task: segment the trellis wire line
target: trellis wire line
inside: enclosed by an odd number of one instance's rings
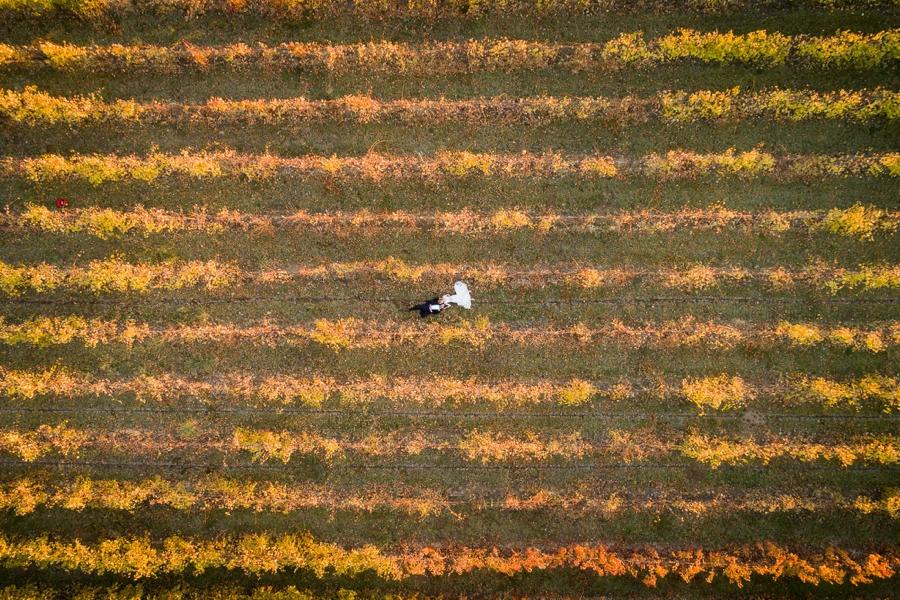
[[[442,499],[444,504],[448,506],[464,506],[468,504],[484,504],[490,509],[504,508],[503,499],[508,496],[508,489],[488,488],[483,488],[478,491],[459,494],[448,493],[443,495]],[[671,498],[686,502],[718,500],[722,499],[729,500],[741,499],[739,494],[733,494],[729,495],[722,492],[710,491],[689,493],[679,492]],[[629,502],[653,502],[659,500],[659,495],[651,493],[641,493],[619,488],[613,491],[616,497]],[[422,497],[403,493],[390,495],[396,501],[416,501]],[[813,495],[816,490],[805,491],[805,495]],[[200,511],[217,510],[213,508],[199,508]],[[857,495],[865,494],[866,490],[856,491]],[[293,511],[302,511],[302,507]],[[600,493],[606,493],[601,488]],[[480,513],[480,509],[475,509]]]
[[[239,407],[233,408],[211,406],[207,407],[158,408],[146,407],[44,407],[15,406],[11,407],[0,407],[0,413],[67,413],[170,414],[193,413],[268,414],[328,415],[362,417],[373,416],[392,417],[447,418],[545,418],[639,419],[686,419],[741,420],[747,417],[743,414],[712,414],[661,412],[652,413],[619,411],[597,412],[576,412],[570,413],[552,412],[458,411],[356,411],[337,409],[319,409]],[[839,421],[866,420],[884,422],[900,421],[900,415],[823,414],[818,415],[783,413],[753,413],[754,417],[769,419],[802,420],[828,420]]]
[[[213,298],[135,298],[118,300],[102,298],[43,299],[25,298],[0,298],[0,304],[72,305],[89,304],[116,305],[141,304],[214,304],[265,301],[303,303],[349,302],[360,301],[396,304],[407,304],[413,301],[409,298],[358,296],[283,296],[237,296]],[[715,303],[719,302],[773,304],[804,303],[841,304],[893,304],[900,303],[900,297],[876,298],[817,298],[813,301],[807,298],[759,296],[695,296],[691,297],[663,296],[658,297],[608,298],[560,298],[540,300],[515,299],[515,304],[542,305],[548,306],[571,304],[602,304],[617,305],[671,303]],[[508,296],[479,295],[477,299],[482,300],[503,302],[512,301]]]
[[[701,465],[694,463],[679,464],[675,463],[660,463],[576,464],[554,465],[541,464],[507,465],[470,463],[436,464],[394,463],[342,463],[334,467],[342,469],[417,470],[538,470],[548,471],[583,470],[641,470],[660,469],[665,470],[694,469]],[[111,461],[89,460],[79,461],[63,460],[26,462],[9,460],[0,460],[0,467],[116,467],[133,468],[148,467],[214,470],[227,469],[256,469],[287,472],[300,470],[300,467],[292,467],[286,464],[246,463],[229,464],[195,463],[185,463],[174,461]],[[900,467],[883,467],[842,467],[841,472],[877,472],[900,473]],[[801,471],[824,471],[833,470],[834,466],[822,465],[806,465],[802,466],[792,466],[786,470]],[[764,472],[772,470],[769,466],[727,465],[736,469]]]
[[[246,212],[242,214],[246,221],[229,221],[216,223],[228,228],[243,231],[257,224],[250,219],[260,218],[269,219],[274,226],[290,228],[300,228],[324,232],[330,227],[361,227],[354,224],[353,215],[361,211],[349,210],[337,215],[326,211],[299,211],[302,217],[316,218],[322,216],[334,218],[332,222],[305,222],[294,215],[269,210],[260,212]],[[604,230],[600,228],[631,214],[643,215],[640,211],[632,210],[552,214],[554,223],[585,223],[585,229],[591,232],[617,234],[631,234],[643,232],[635,227],[624,225],[622,231]],[[380,229],[396,229],[405,230],[411,221],[417,225],[438,225],[441,219],[433,213],[406,213],[402,211],[386,211],[372,214],[376,222],[366,222],[362,225]],[[748,210],[738,211],[724,227],[733,226],[738,227],[762,217],[764,213]],[[197,215],[181,210],[168,211],[190,223],[208,223],[208,214]],[[806,219],[800,213],[808,212],[823,216],[827,211],[823,209],[813,209],[809,211],[784,211],[796,223],[803,223]],[[677,217],[683,213],[676,210],[652,212],[647,218],[662,220],[671,216]],[[15,230],[27,227],[19,222],[5,220],[0,223],[0,230]],[[703,227],[706,222],[702,217],[690,217],[682,227],[697,227],[696,223]],[[7,219],[21,219],[27,212],[20,209],[8,212]],[[532,218],[541,218],[544,214],[534,210],[518,211]],[[474,232],[489,235],[503,232],[486,228]],[[476,214],[479,218],[485,215],[489,218],[493,213],[485,211]],[[460,235],[456,230],[446,230],[449,235]],[[203,230],[181,230],[187,232],[203,233]],[[709,223],[716,221],[713,216],[708,218]],[[65,233],[87,233],[80,230]],[[401,212],[403,217],[391,218]],[[78,209],[83,212],[94,207]],[[701,206],[696,212],[704,210]],[[893,231],[886,231],[887,236]]]

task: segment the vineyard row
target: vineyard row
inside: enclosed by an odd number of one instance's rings
[[[489,510],[520,511],[551,511],[571,517],[592,515],[610,518],[627,513],[672,514],[685,518],[742,513],[775,514],[820,514],[839,511],[857,516],[884,514],[893,519],[900,519],[900,490],[892,488],[878,498],[862,494],[851,496],[833,490],[821,489],[810,492],[723,492],[695,497],[676,493],[635,496],[621,490],[610,492],[583,485],[573,490],[539,489],[526,493],[507,492],[501,497],[487,497],[470,494],[460,498],[449,498],[442,491],[397,485],[364,487],[354,491],[308,482],[301,485],[269,481],[264,482],[229,478],[216,475],[187,480],[167,480],[158,476],[143,480],[78,478],[74,481],[52,482],[45,478],[23,477],[0,483],[0,510],[11,510],[17,515],[28,515],[39,509],[136,511],[151,506],[162,506],[181,511],[247,510],[257,512],[289,513],[310,509],[362,512],[388,511],[421,518],[451,514],[458,519],[473,513]]]
[[[846,468],[856,464],[893,465],[900,463],[900,438],[890,435],[841,436],[841,441],[818,442],[800,438],[771,435],[761,440],[750,437],[731,438],[697,433],[659,435],[650,428],[611,430],[601,440],[588,439],[579,432],[540,435],[532,432],[517,435],[473,429],[463,433],[434,435],[419,429],[384,431],[360,437],[335,437],[308,431],[278,431],[237,427],[228,438],[212,431],[198,432],[197,439],[185,439],[177,435],[136,429],[106,431],[71,428],[64,422],[57,425],[42,425],[33,430],[0,429],[0,450],[14,455],[28,463],[55,452],[65,456],[77,456],[82,451],[152,455],[178,451],[230,453],[248,453],[255,462],[281,461],[286,464],[295,456],[312,456],[330,463],[356,456],[387,458],[418,456],[426,452],[457,456],[468,462],[484,464],[513,464],[565,460],[613,460],[630,464],[675,457],[686,458],[716,469],[722,465],[769,464],[772,460],[787,459],[805,462],[829,461]]]
[[[239,372],[222,374],[212,380],[190,379],[167,373],[112,380],[80,372],[57,368],[41,371],[19,371],[0,368],[0,394],[12,400],[30,400],[44,396],[59,398],[112,397],[131,396],[141,402],[167,402],[189,397],[215,403],[224,399],[248,402],[255,406],[268,407],[306,406],[318,409],[332,400],[349,407],[366,407],[383,400],[397,407],[462,407],[486,403],[505,410],[534,406],[582,406],[598,400],[617,402],[630,401],[641,395],[663,401],[686,401],[701,409],[724,410],[740,408],[751,404],[754,399],[765,398],[790,406],[809,405],[825,408],[859,408],[866,402],[889,412],[900,410],[900,384],[896,377],[869,374],[855,379],[836,380],[802,374],[781,374],[775,383],[749,383],[740,377],[726,374],[688,378],[678,382],[668,382],[663,379],[642,381],[623,379],[612,382],[594,382],[578,379],[562,382],[543,380],[532,382],[508,381],[491,382],[444,377],[416,378],[373,376],[342,382],[323,377],[299,377],[287,375],[256,376]]]
[[[405,211],[373,212],[369,210],[316,212],[298,211],[290,214],[270,215],[223,209],[211,214],[205,206],[194,207],[188,212],[138,206],[125,210],[91,207],[54,210],[42,205],[26,203],[23,210],[0,212],[0,228],[64,234],[83,233],[103,239],[117,238],[128,234],[146,236],[166,233],[193,232],[215,235],[231,230],[265,234],[276,229],[369,235],[388,230],[392,232],[479,236],[508,232],[603,234],[657,234],[678,231],[721,231],[726,229],[774,235],[792,231],[814,234],[824,233],[870,241],[878,234],[893,234],[900,225],[900,212],[857,203],[845,209],[757,212],[733,210],[720,204],[702,208],[683,208],[677,211],[640,210],[609,213],[560,214],[545,210],[539,213],[515,208],[500,209],[493,212],[478,212],[467,208],[459,211],[413,213]]]
[[[896,6],[889,0],[777,0],[730,0],[724,4],[721,0],[534,0],[417,0],[413,2],[394,0],[305,0],[301,3],[282,0],[0,0],[0,13],[25,16],[73,15],[89,21],[106,21],[134,16],[179,16],[189,20],[204,15],[245,15],[277,19],[301,20],[352,17],[376,20],[398,18],[454,19],[493,16],[541,17],[553,14],[579,16],[591,14],[621,13],[630,14],[637,10],[665,13],[682,11],[721,14],[733,14],[790,8],[823,11],[845,10],[849,11],[891,9]]]
[[[35,183],[81,180],[96,186],[104,183],[130,181],[152,183],[163,177],[180,177],[192,180],[208,180],[226,177],[257,181],[281,177],[374,181],[411,179],[437,182],[469,178],[537,179],[573,176],[588,180],[602,180],[646,177],[666,181],[708,176],[745,178],[770,177],[787,180],[811,181],[837,177],[900,177],[900,153],[852,155],[775,155],[760,149],[742,152],[731,149],[721,153],[700,154],[684,150],[673,150],[662,155],[654,153],[641,157],[563,155],[555,152],[510,154],[443,151],[433,156],[374,154],[349,157],[310,155],[295,157],[284,157],[268,154],[240,154],[229,151],[215,152],[191,152],[186,150],[179,154],[153,153],[145,156],[127,155],[44,154],[36,157],[0,159],[0,171],[4,177],[23,177]]]
[[[91,348],[104,344],[122,344],[130,348],[136,343],[214,343],[218,345],[246,343],[269,347],[281,345],[298,346],[316,343],[336,351],[355,349],[422,348],[438,345],[464,345],[480,348],[495,342],[527,347],[562,343],[575,348],[615,345],[631,349],[652,347],[666,349],[698,347],[721,351],[742,347],[751,350],[766,350],[784,345],[794,348],[826,347],[878,353],[900,345],[900,321],[860,327],[836,324],[830,326],[801,322],[781,322],[775,325],[697,321],[691,316],[679,320],[629,325],[615,319],[599,328],[580,323],[567,327],[514,327],[504,323],[492,324],[486,317],[449,324],[396,321],[365,321],[355,318],[333,320],[317,319],[310,325],[281,325],[268,321],[245,325],[200,322],[187,324],[157,326],[130,320],[123,321],[85,318],[80,316],[37,317],[18,323],[7,323],[0,315],[0,344],[46,347],[77,342]]]
[[[336,597],[343,600],[435,600],[431,597],[416,593],[411,595],[392,593],[383,595],[371,589],[361,593],[354,590],[339,588],[335,597],[333,591],[324,594],[291,586],[283,587],[264,586],[258,587],[215,585],[192,586],[180,581],[174,588],[161,585],[148,586],[142,583],[97,586],[74,584],[51,587],[46,585],[18,584],[0,587],[0,598],[6,600],[109,600],[332,600]]]
[[[769,91],[742,93],[738,87],[723,91],[665,92],[650,98],[556,97],[452,99],[380,100],[367,96],[345,96],[337,99],[309,100],[305,98],[240,100],[211,99],[202,104],[125,100],[105,101],[96,95],[65,97],[53,96],[27,86],[24,91],[4,90],[0,93],[0,117],[31,125],[96,123],[157,124],[169,125],[202,123],[212,125],[278,124],[284,125],[331,121],[341,123],[399,122],[405,124],[460,122],[468,124],[517,123],[537,124],[564,120],[587,121],[632,125],[656,118],[669,123],[688,123],[701,120],[728,121],[759,118],[793,121],[820,119],[856,121],[894,121],[900,119],[900,93],[881,89],[871,90],[825,92],[774,89]]]
[[[14,267],[0,261],[0,292],[16,297],[24,292],[45,293],[57,290],[85,291],[95,293],[147,293],[153,290],[179,290],[183,289],[230,290],[237,285],[285,285],[305,281],[345,281],[351,278],[411,283],[432,283],[439,285],[455,278],[463,278],[483,289],[544,287],[556,285],[585,290],[616,288],[630,285],[653,286],[695,292],[723,285],[763,285],[773,290],[788,290],[803,286],[833,294],[843,290],[861,292],[900,288],[900,265],[881,264],[859,265],[856,269],[829,266],[821,262],[794,270],[777,267],[758,268],[720,267],[698,264],[677,269],[638,270],[632,267],[593,268],[570,264],[526,269],[497,263],[466,264],[442,263],[412,265],[393,257],[379,261],[333,263],[260,271],[244,270],[232,263],[210,261],[173,261],[162,263],[130,263],[115,257],[90,262],[85,266],[58,266],[46,263]]]
[[[603,72],[622,69],[646,68],[688,62],[717,65],[738,64],[769,68],[784,65],[813,68],[870,69],[894,64],[900,56],[900,29],[890,29],[871,34],[841,30],[830,36],[787,35],[761,30],[740,34],[679,29],[671,34],[647,40],[642,32],[623,33],[604,43],[560,43],[514,39],[472,39],[464,41],[432,41],[416,43],[381,41],[350,44],[299,42],[252,46],[242,43],[220,46],[204,46],[183,42],[174,46],[109,44],[83,46],[45,41],[23,46],[0,44],[0,68],[32,69],[45,68],[73,72],[174,72],[223,68],[270,71],[294,70],[335,74],[361,72],[383,74],[445,75],[465,73],[530,71],[556,68],[578,73]]]
[[[795,578],[807,584],[830,583],[859,585],[893,577],[900,566],[900,556],[893,550],[865,553],[833,547],[793,551],[769,542],[726,549],[676,548],[620,548],[597,544],[576,544],[550,549],[533,548],[472,548],[463,546],[408,548],[393,554],[370,545],[349,549],[322,542],[305,533],[273,537],[263,533],[206,540],[194,540],[173,536],[153,544],[148,537],[115,537],[93,544],[40,537],[32,538],[0,537],[0,565],[11,567],[54,567],[96,574],[114,574],[140,579],[171,573],[201,573],[207,569],[224,568],[259,574],[298,569],[311,570],[317,577],[358,575],[370,570],[386,580],[401,580],[412,576],[461,574],[482,570],[506,575],[563,568],[581,570],[597,576],[632,577],[653,588],[660,579],[670,576],[689,582],[697,578],[710,583],[718,576],[740,587],[752,577]]]

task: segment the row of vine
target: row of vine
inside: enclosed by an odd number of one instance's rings
[[[871,242],[878,234],[893,234],[900,225],[900,212],[857,203],[844,209],[779,211],[771,210],[755,212],[730,209],[721,204],[700,208],[686,207],[676,211],[664,211],[648,209],[602,213],[559,214],[546,210],[539,213],[515,208],[498,209],[492,213],[469,210],[416,213],[406,211],[376,212],[368,210],[315,212],[298,211],[290,214],[270,215],[222,209],[212,214],[205,206],[195,206],[188,212],[138,206],[125,210],[92,207],[55,210],[33,203],[26,203],[21,210],[0,213],[0,228],[65,234],[83,233],[103,239],[117,238],[131,234],[145,236],[167,233],[194,232],[215,235],[234,230],[263,234],[277,229],[368,235],[387,230],[405,233],[427,232],[438,235],[493,235],[506,232],[529,231],[537,234],[560,233],[598,234],[657,234],[678,231],[713,231],[732,230],[773,235],[794,232],[814,234],[825,233]]]
[[[216,474],[193,479],[170,480],[157,476],[147,479],[101,479],[84,476],[61,482],[48,477],[28,476],[0,482],[0,509],[10,510],[20,517],[41,509],[138,511],[150,506],[164,506],[181,511],[247,510],[257,512],[289,513],[310,509],[361,512],[387,511],[420,518],[450,514],[459,520],[471,514],[493,509],[518,512],[547,511],[570,518],[596,516],[608,519],[625,513],[674,514],[680,518],[747,513],[772,514],[820,514],[838,511],[855,515],[885,514],[894,520],[900,518],[900,489],[889,489],[879,497],[865,494],[848,495],[834,490],[792,491],[721,492],[696,496],[674,492],[637,496],[624,490],[609,491],[583,484],[574,489],[541,488],[519,493],[508,492],[497,498],[468,494],[460,498],[451,498],[439,490],[399,484],[365,486],[348,490],[312,482],[292,483],[228,478]]]
[[[615,345],[630,349],[649,348],[673,349],[699,347],[722,351],[743,347],[749,350],[771,349],[782,346],[797,348],[823,347],[880,353],[900,345],[900,321],[862,327],[839,324],[826,325],[804,322],[781,322],[775,325],[698,321],[690,316],[679,320],[629,325],[616,319],[600,327],[579,323],[567,327],[551,326],[514,327],[504,323],[493,325],[487,317],[452,323],[414,323],[406,321],[364,321],[357,318],[317,319],[310,325],[281,325],[267,320],[247,325],[203,322],[169,325],[152,325],[144,322],[92,319],[74,315],[65,317],[37,317],[17,323],[9,323],[0,315],[0,344],[47,347],[77,342],[91,348],[104,344],[122,344],[130,348],[137,342],[180,343],[250,344],[271,347],[282,345],[299,346],[316,343],[336,351],[355,349],[422,348],[438,345],[463,345],[482,348],[491,343],[513,344],[524,347],[563,344],[576,348]]]
[[[900,120],[900,94],[885,89],[827,92],[773,89],[766,91],[742,93],[738,87],[720,91],[709,90],[664,92],[649,98],[630,96],[619,98],[587,97],[551,97],[452,99],[380,100],[367,96],[345,96],[337,99],[309,100],[305,98],[238,100],[214,98],[200,104],[154,101],[116,100],[108,103],[97,95],[65,97],[52,96],[30,85],[22,91],[0,90],[0,117],[32,125],[63,123],[71,125],[86,123],[175,124],[202,123],[215,126],[264,123],[282,126],[325,121],[362,123],[379,122],[397,122],[407,124],[458,122],[475,125],[524,123],[535,124],[564,120],[587,121],[632,125],[655,118],[670,123],[688,123],[696,121],[731,121],[759,118],[793,121],[824,119],[857,122]]]
[[[0,44],[0,68],[36,69],[45,68],[73,72],[176,72],[224,68],[271,71],[290,70],[336,74],[362,71],[375,74],[444,74],[529,71],[556,68],[574,72],[607,72],[611,70],[658,67],[662,65],[689,62],[700,64],[737,64],[772,67],[786,64],[809,68],[871,69],[895,64],[900,55],[900,29],[888,29],[873,34],[841,30],[830,36],[788,35],[760,30],[742,34],[698,31],[682,28],[670,34],[647,40],[642,31],[623,33],[606,42],[561,43],[515,39],[472,39],[465,41],[434,41],[415,43],[383,41],[349,44],[314,42],[293,42],[269,46],[261,43],[251,47],[244,43],[221,46],[202,46],[184,42],[174,46],[109,44],[84,46],[46,41],[24,46]]]
[[[179,154],[153,153],[144,156],[126,155],[74,154],[67,156],[48,154],[20,159],[8,157],[0,161],[0,172],[7,177],[23,177],[35,183],[45,183],[78,180],[97,186],[106,183],[129,181],[151,183],[167,176],[204,181],[225,178],[259,181],[280,177],[378,182],[390,180],[422,180],[435,183],[470,178],[531,179],[576,177],[591,181],[617,179],[650,178],[664,181],[712,177],[735,177],[745,179],[772,177],[782,180],[814,181],[824,178],[900,177],[900,153],[845,155],[774,155],[761,149],[739,152],[729,148],[726,152],[702,154],[684,150],[672,150],[663,155],[654,153],[641,157],[564,155],[557,152],[505,154],[462,151],[442,151],[433,156],[397,155],[370,153],[360,156],[315,156],[284,157],[270,154],[240,154],[230,151],[183,152]]]
[[[791,577],[808,584],[829,583],[859,585],[893,577],[900,566],[900,557],[893,551],[864,553],[833,547],[795,552],[771,542],[725,549],[679,548],[622,548],[596,544],[574,544],[551,549],[530,548],[464,547],[443,548],[435,547],[409,548],[393,554],[370,545],[349,549],[316,540],[308,534],[286,535],[248,534],[212,540],[187,539],[175,535],[155,543],[146,537],[114,537],[93,544],[40,537],[30,538],[0,537],[0,564],[7,566],[57,567],[96,574],[115,574],[141,579],[169,573],[199,573],[216,568],[234,569],[257,575],[291,569],[306,569],[323,578],[326,574],[355,575],[370,571],[387,580],[400,580],[417,575],[449,575],[484,570],[507,575],[564,568],[580,570],[599,576],[632,577],[651,587],[669,575],[687,582],[700,578],[710,584],[717,576],[740,587],[754,576],[776,579]]]
[[[530,431],[520,434],[475,429],[451,434],[435,434],[418,429],[381,431],[362,436],[333,436],[310,431],[273,430],[236,427],[228,438],[214,430],[198,430],[188,438],[167,432],[134,429],[122,430],[74,429],[63,422],[56,425],[42,425],[32,430],[12,429],[0,430],[0,450],[14,455],[28,463],[53,453],[74,457],[84,450],[100,453],[153,454],[181,451],[249,454],[254,462],[280,461],[286,464],[295,456],[312,456],[328,462],[355,457],[399,458],[432,453],[459,457],[467,462],[485,464],[517,464],[553,461],[614,460],[631,464],[677,457],[686,458],[715,469],[723,465],[768,464],[774,460],[786,459],[809,463],[824,461],[847,467],[860,464],[893,465],[900,463],[900,438],[890,434],[842,436],[840,441],[815,441],[796,436],[787,437],[770,434],[763,438],[707,435],[695,432],[661,435],[648,426],[627,430],[612,429],[600,439],[587,439],[578,429],[567,433],[539,434]]]
[[[729,410],[750,406],[757,399],[793,406],[809,405],[821,408],[860,409],[865,403],[881,408],[886,412],[900,410],[900,379],[872,373],[858,378],[838,380],[798,373],[782,373],[776,382],[749,382],[738,376],[724,373],[705,377],[686,378],[680,381],[621,379],[604,382],[575,379],[567,381],[491,381],[436,376],[424,378],[374,375],[340,382],[319,375],[306,377],[293,375],[255,376],[245,372],[223,373],[212,379],[189,379],[173,373],[143,374],[128,378],[110,379],[62,368],[39,371],[10,370],[0,367],[0,395],[15,400],[32,400],[38,398],[132,397],[141,402],[170,402],[189,397],[213,403],[239,401],[260,407],[301,406],[319,408],[329,402],[348,407],[367,407],[382,401],[396,407],[464,407],[485,403],[504,410],[535,406],[583,406],[598,401],[624,402],[643,396],[660,401],[685,401],[703,410]]]
[[[379,261],[339,262],[260,271],[244,270],[232,262],[206,261],[170,261],[162,263],[132,263],[113,257],[91,261],[85,266],[61,266],[45,263],[16,266],[0,262],[0,292],[13,296],[29,293],[45,293],[57,290],[85,291],[93,293],[148,293],[154,290],[204,289],[209,290],[233,289],[237,285],[284,285],[307,281],[345,281],[351,278],[412,283],[433,282],[436,286],[454,278],[461,278],[478,285],[481,289],[546,287],[556,285],[585,290],[612,289],[628,286],[658,286],[690,292],[706,290],[722,285],[761,285],[773,290],[785,290],[802,287],[834,294],[840,291],[868,292],[900,288],[900,265],[882,264],[859,265],[854,269],[815,263],[793,271],[783,267],[747,268],[734,266],[720,267],[698,264],[680,268],[637,269],[630,267],[593,268],[575,264],[524,268],[509,264],[489,263],[474,264],[440,263],[412,265],[393,257]]]

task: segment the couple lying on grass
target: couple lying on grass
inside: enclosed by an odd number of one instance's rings
[[[467,309],[471,309],[472,301],[470,293],[467,284],[461,281],[457,281],[454,285],[454,294],[446,294],[440,297],[434,298],[413,306],[408,309],[410,311],[418,311],[421,317],[423,318],[440,313],[441,311],[454,305]]]

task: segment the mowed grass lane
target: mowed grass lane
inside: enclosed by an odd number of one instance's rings
[[[462,38],[498,37],[553,40],[561,42],[606,41],[625,31],[643,31],[649,36],[659,36],[681,27],[705,30],[716,28],[744,32],[764,28],[790,34],[826,34],[845,29],[874,33],[900,21],[900,14],[883,6],[874,11],[817,9],[810,8],[758,11],[733,10],[721,11],[615,11],[607,13],[519,18],[450,18],[430,20],[412,18],[400,26],[396,20],[357,19],[347,16],[337,19],[308,20],[271,18],[236,14],[227,15],[205,14],[186,19],[183,14],[130,15],[116,20],[116,27],[98,27],[92,23],[63,17],[9,18],[0,23],[0,36],[7,44],[26,44],[38,39],[77,44],[127,43],[174,44],[186,39],[196,44],[226,44],[242,41],[248,44],[299,41],[346,43],[373,40],[408,42]]]
[[[357,156],[372,152],[431,155],[443,151],[497,152],[530,152],[591,153],[636,156],[685,148],[702,153],[715,153],[735,148],[739,151],[749,151],[758,147],[781,154],[854,154],[860,152],[890,152],[896,150],[898,124],[877,122],[861,124],[816,120],[810,123],[769,122],[765,119],[720,124],[699,122],[687,125],[667,125],[655,120],[645,124],[625,125],[593,121],[510,125],[493,123],[487,118],[484,123],[408,125],[380,123],[323,123],[260,125],[197,124],[169,126],[104,124],[97,125],[26,127],[16,124],[6,125],[7,133],[0,148],[6,156],[26,156],[47,153],[147,154],[154,150],[176,154],[185,149],[226,148],[239,153],[260,154],[267,152],[281,156],[301,156],[307,154]],[[33,149],[27,155],[22,148]]]

